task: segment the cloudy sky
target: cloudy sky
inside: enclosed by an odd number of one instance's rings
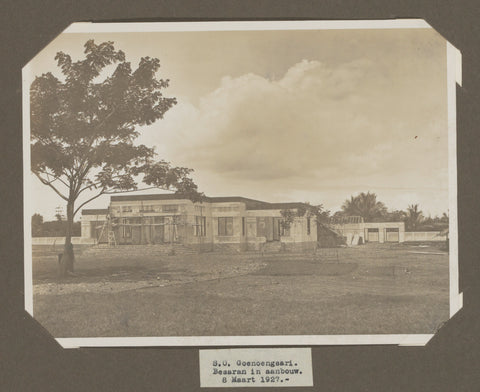
[[[344,30],[286,31],[65,34],[58,37],[32,61],[33,75],[49,71],[57,73],[53,56],[60,50],[80,59],[85,41],[93,37],[97,43],[111,39],[135,66],[142,56],[158,57],[161,62],[159,77],[171,79],[170,86],[163,94],[177,98],[178,104],[168,112],[163,120],[143,129],[139,142],[155,146],[159,155],[176,165],[195,169],[193,177],[202,191],[211,196],[243,196],[268,201],[308,201],[336,212],[346,198],[363,191],[375,192],[390,209],[404,209],[410,204],[419,204],[426,215],[440,214],[448,210],[448,184],[446,42],[431,29],[391,29],[387,30]],[[34,210],[50,219],[62,201],[50,190],[33,178]],[[90,204],[89,208],[105,208],[109,202],[106,196]]]

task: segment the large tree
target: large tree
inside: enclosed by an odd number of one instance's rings
[[[351,198],[346,200],[342,206],[342,210],[345,216],[362,216],[365,222],[372,222],[382,220],[385,216],[387,212],[386,206],[381,202],[377,201],[377,197],[375,193],[366,192],[368,193],[363,192],[355,196],[351,196]]]
[[[164,97],[161,91],[169,85],[169,80],[156,78],[161,63],[155,58],[143,57],[134,71],[121,50],[115,50],[113,42],[96,43],[89,39],[84,46],[84,58],[75,62],[67,53],[57,52],[55,59],[62,75],[59,79],[49,72],[35,78],[30,88],[31,122],[31,169],[41,182],[49,187],[66,202],[67,227],[65,241],[64,256],[59,264],[61,276],[73,271],[73,248],[71,244],[73,218],[85,204],[104,194],[135,190],[139,181],[151,186],[175,191],[192,199],[200,198],[197,187],[189,176],[192,170],[181,167],[174,167],[168,162],[157,159],[154,149],[141,144],[134,143],[139,135],[138,127],[148,125],[160,119],[176,103],[176,99]]]

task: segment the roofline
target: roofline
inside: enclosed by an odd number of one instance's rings
[[[172,194],[148,194],[144,195],[126,195],[110,196],[110,202],[117,201],[134,201],[141,200],[139,201],[146,200],[189,200],[182,195]]]
[[[290,202],[274,203],[238,196],[224,196],[214,197],[204,196],[203,200],[207,202],[214,203],[242,202],[246,204],[246,210],[281,209],[299,208],[307,205],[307,203],[299,202]],[[110,197],[111,202],[141,201],[162,200],[190,200],[183,195],[175,194],[148,194],[146,195],[119,195]]]
[[[124,201],[147,200],[190,200],[185,195],[173,193],[153,193],[155,194],[141,195],[128,195],[110,196],[110,201]],[[215,203],[215,202],[242,201],[250,201],[260,203],[269,203],[261,200],[251,199],[247,197],[239,196],[217,196],[213,197],[207,196],[203,196],[203,199]]]
[[[111,196],[110,199],[111,202],[116,201],[135,201],[158,200],[189,200],[189,198],[183,195],[179,194],[149,194],[145,195],[125,195]],[[211,202],[252,202],[259,203],[272,204],[267,202],[248,198],[239,196],[226,196],[214,197],[204,196],[203,200]]]
[[[280,203],[266,203],[263,205],[258,207],[248,208],[246,209],[251,210],[255,210],[274,209],[281,209],[279,210],[288,209],[298,209],[298,208],[307,206],[307,204],[302,202],[282,202]]]

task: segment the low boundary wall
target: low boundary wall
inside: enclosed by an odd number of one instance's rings
[[[404,238],[406,242],[411,242],[432,241],[438,241],[438,242],[447,240],[447,237],[444,235],[439,235],[440,232],[405,232],[404,234]]]
[[[32,245],[63,245],[65,241],[65,237],[32,237]],[[76,237],[72,237],[71,240],[73,245],[95,245],[95,238]]]

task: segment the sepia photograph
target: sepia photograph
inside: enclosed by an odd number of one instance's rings
[[[23,69],[24,135],[25,308],[62,346],[141,345],[402,344],[425,344],[462,306],[458,280],[455,97],[455,83],[461,83],[460,53],[423,20],[384,21],[202,22],[73,24],[36,55]]]

